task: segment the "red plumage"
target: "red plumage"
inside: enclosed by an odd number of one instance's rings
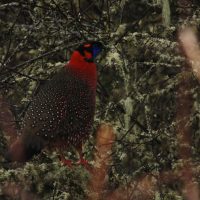
[[[96,90],[97,76],[96,68],[96,64],[92,62],[87,62],[85,61],[83,56],[80,56],[80,55],[79,51],[74,51],[74,52],[71,57],[69,64],[66,65],[66,67],[70,69],[76,73],[80,78],[85,80],[86,82],[87,80],[88,85],[95,90]]]
[[[74,51],[68,64],[59,72],[46,84],[44,86],[33,99],[26,113],[21,131],[21,135],[9,148],[5,156],[8,161],[25,161],[29,159],[34,155],[39,153],[45,147],[55,147],[59,148],[66,147],[71,144],[78,148],[81,146],[90,133],[93,122],[95,107],[95,98],[97,79],[96,64],[92,61],[100,52],[102,48],[101,42],[90,42],[82,45],[76,50]]]

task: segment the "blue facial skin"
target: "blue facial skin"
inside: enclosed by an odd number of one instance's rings
[[[98,56],[98,55],[102,50],[103,49],[98,46],[94,44],[93,47],[93,58],[97,58],[95,57]]]

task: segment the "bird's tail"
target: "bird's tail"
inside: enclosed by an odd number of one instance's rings
[[[4,155],[5,159],[9,162],[17,161],[18,162],[24,162],[31,159],[33,156],[39,154],[44,147],[44,140],[40,137],[35,135],[29,134],[25,134],[21,136],[12,144],[10,146]]]

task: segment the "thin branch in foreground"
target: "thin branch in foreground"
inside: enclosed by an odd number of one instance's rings
[[[108,155],[111,153],[112,146],[115,139],[115,136],[114,131],[111,125],[109,124],[101,124],[97,131],[97,140],[96,144],[97,152],[95,156],[95,166],[93,170],[92,171],[92,175],[89,186],[90,193],[91,193],[88,199],[89,200],[94,200],[101,199],[102,194],[107,180],[106,180],[108,168],[111,162],[111,156]]]
[[[179,37],[180,43],[187,59],[190,61],[190,65],[194,74],[198,79],[200,82],[200,51],[199,42],[195,33],[192,29],[193,28],[186,28],[179,33]]]
[[[191,92],[192,88],[191,79],[187,74],[183,74],[183,75],[178,88],[177,103],[177,113],[176,117],[177,125],[177,135],[179,146],[179,154],[184,163],[183,172],[183,180],[184,186],[183,193],[187,200],[199,200],[199,192],[198,185],[195,180],[194,174],[192,168],[192,164],[188,161],[192,158],[191,139],[191,129],[188,124],[189,124],[191,112],[193,104],[193,100]],[[186,68],[191,67],[194,73],[200,81],[200,52],[197,39],[194,33],[191,28],[186,28],[179,33],[180,44],[185,55],[191,62],[186,63]]]

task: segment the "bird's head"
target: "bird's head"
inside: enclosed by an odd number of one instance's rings
[[[103,47],[103,46],[101,42],[92,41],[90,42],[86,42],[81,45],[76,49],[84,59],[87,62],[93,62],[94,60],[99,54],[102,51]]]
[[[94,63],[94,59],[97,57],[104,47],[103,47],[102,43],[94,41],[89,41],[91,42],[86,42],[80,45],[73,53],[69,62],[66,66],[69,69],[74,72],[75,72],[76,76],[78,76],[83,80],[87,82],[89,86],[93,88],[95,91],[97,79],[96,68],[96,64]]]

